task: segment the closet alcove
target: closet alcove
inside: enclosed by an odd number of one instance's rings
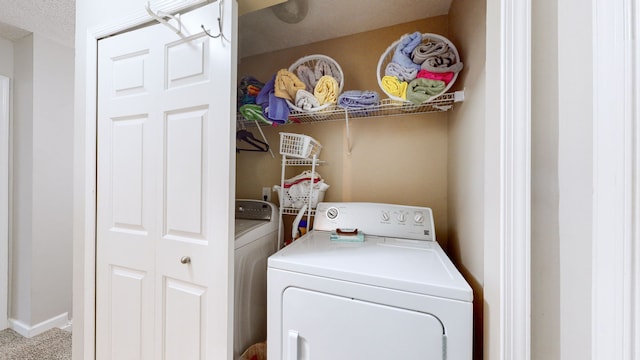
[[[312,54],[324,54],[336,60],[342,68],[345,77],[343,90],[375,90],[385,97],[377,82],[376,70],[378,61],[388,46],[404,34],[416,32],[442,34],[454,43],[465,66],[454,85],[448,92],[451,97],[464,95],[464,101],[453,102],[450,111],[393,113],[370,117],[350,117],[348,124],[338,111],[327,119],[275,127],[260,126],[275,154],[241,152],[236,155],[236,198],[262,198],[262,188],[280,184],[281,158],[278,153],[279,132],[303,133],[316,139],[323,145],[321,157],[326,163],[317,169],[330,188],[325,192],[325,201],[355,201],[392,203],[432,207],[434,215],[437,239],[474,289],[474,358],[482,358],[482,319],[483,243],[481,233],[485,201],[483,193],[485,98],[485,80],[486,34],[485,27],[486,1],[452,0],[447,14],[404,22],[391,26],[357,32],[353,34],[266,52],[253,53],[241,39],[252,36],[245,28],[254,16],[275,16],[267,9],[239,16],[239,32],[238,79],[250,75],[266,83],[279,69],[287,68],[299,58]],[[280,22],[280,26],[291,31],[303,31],[305,19],[296,24]],[[240,118],[238,128],[245,127],[259,136],[259,132]],[[366,14],[354,14],[354,22],[366,24]],[[290,234],[291,216],[285,216],[285,234]],[[271,192],[271,199],[277,204],[277,193]],[[327,32],[331,32],[331,21],[327,20]],[[311,1],[308,12],[314,12],[314,7]],[[322,14],[329,20],[332,14]],[[263,32],[275,31],[266,27]]]

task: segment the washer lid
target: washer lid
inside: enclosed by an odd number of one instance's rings
[[[470,302],[474,299],[471,288],[444,252],[437,242],[412,240],[387,237],[366,236],[363,243],[330,241],[330,231],[313,230],[269,258],[268,263],[269,268],[279,269],[398,290]]]
[[[272,236],[275,243],[277,236],[277,232],[278,228],[277,223],[272,221],[257,220],[235,219],[235,248],[236,250],[242,247],[260,239],[265,236]]]

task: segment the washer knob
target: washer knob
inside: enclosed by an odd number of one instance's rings
[[[326,216],[330,219],[333,220],[337,218],[339,213],[338,209],[334,207],[330,207],[326,212]]]
[[[406,218],[404,213],[400,213],[397,218],[399,222],[405,222]]]
[[[422,213],[418,212],[417,212],[414,217],[414,221],[417,223],[422,223],[424,220],[424,215]]]
[[[385,221],[385,222],[390,220],[390,217],[388,212],[384,211],[383,210],[381,216],[383,221]]]

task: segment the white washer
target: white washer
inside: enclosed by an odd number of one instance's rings
[[[266,340],[266,313],[267,309],[266,298],[266,280],[267,258],[277,250],[278,240],[279,209],[273,204],[266,201],[238,199],[235,203],[235,298],[234,321],[234,359],[238,359],[243,352],[251,345]]]
[[[313,230],[269,258],[268,267],[268,358],[286,360],[312,359],[316,360],[365,359],[372,360],[405,359],[443,359],[470,360],[472,356],[472,290],[436,241],[432,212],[430,208],[372,203],[320,203],[317,208]],[[365,234],[363,242],[330,241],[331,232],[337,229],[356,228]]]

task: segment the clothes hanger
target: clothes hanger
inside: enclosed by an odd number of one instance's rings
[[[248,143],[253,148],[240,148],[236,146],[236,152],[245,151],[250,151],[265,152],[269,151],[269,146],[267,143],[257,139],[254,136],[250,131],[243,129],[239,129],[236,134],[236,139],[242,142]]]

